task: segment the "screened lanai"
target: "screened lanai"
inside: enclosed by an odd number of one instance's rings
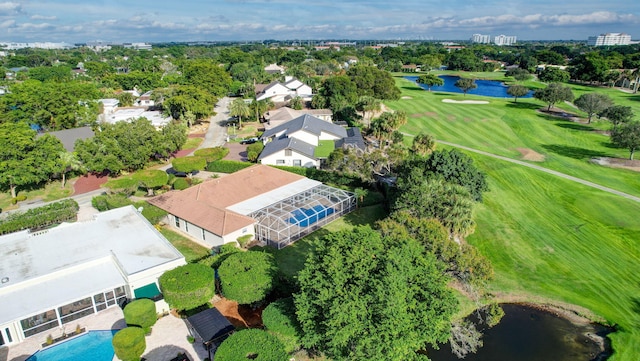
[[[356,200],[354,194],[343,190],[320,184],[312,188],[303,191],[253,212],[249,216],[255,219],[258,223],[256,227],[256,238],[265,242],[269,245],[280,249],[336,219],[356,209]]]

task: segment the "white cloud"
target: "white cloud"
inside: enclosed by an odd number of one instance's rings
[[[22,6],[20,3],[8,2],[0,2],[0,16],[12,15],[23,12],[22,11]]]
[[[0,28],[7,28],[15,26],[16,23],[15,20],[6,20],[0,23]]]
[[[35,14],[30,17],[30,19],[35,20],[55,20],[58,18],[55,16],[48,16]]]

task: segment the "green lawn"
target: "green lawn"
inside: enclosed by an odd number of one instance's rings
[[[184,256],[186,261],[189,262],[202,258],[210,254],[210,250],[173,231],[163,227],[160,231],[169,242]]]
[[[640,356],[640,293],[636,275],[640,272],[640,216],[640,204],[539,171],[477,154],[470,154],[481,169],[487,173],[490,190],[476,211],[477,231],[467,239],[492,261],[496,272],[495,280],[489,284],[489,290],[505,301],[512,298],[538,300],[542,299],[573,304],[586,308],[609,323],[618,325],[619,331],[610,335],[615,351],[612,361],[637,360]],[[594,131],[609,127],[603,123],[588,125],[571,122],[536,112],[545,105],[534,99],[519,100],[515,105],[511,100],[424,91],[407,81],[398,78],[405,99],[384,103],[394,109],[405,110],[409,116],[409,123],[401,130],[408,134],[427,132],[440,139],[516,159],[522,158],[517,148],[531,149],[545,156],[545,160],[536,164],[638,196],[640,192],[640,173],[608,168],[591,164],[590,159],[597,156],[628,157],[627,150],[610,148],[607,137]],[[633,106],[635,113],[640,115],[640,97],[609,89],[597,89],[609,94],[617,104]],[[486,105],[442,104],[443,98],[458,99],[479,99],[491,101]],[[572,85],[576,96],[590,89]],[[564,111],[575,111],[571,105],[561,104]]]
[[[320,140],[319,143],[318,147],[316,147],[314,156],[316,157],[327,158],[330,154],[335,148],[335,142],[332,140]]]

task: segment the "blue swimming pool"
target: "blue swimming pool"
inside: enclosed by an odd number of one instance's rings
[[[113,336],[117,330],[111,331],[90,331],[80,336],[68,340],[37,352],[28,358],[26,361],[84,361],[88,360],[97,361],[112,361],[114,354],[112,340]]]
[[[334,213],[335,209],[322,205],[317,205],[311,208],[300,208],[295,210],[291,212],[292,217],[289,218],[289,223],[302,227],[306,227]]]

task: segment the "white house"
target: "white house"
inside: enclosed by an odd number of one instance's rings
[[[122,121],[127,121],[136,120],[140,118],[145,118],[150,121],[155,128],[159,129],[171,122],[172,118],[165,116],[159,111],[150,111],[145,107],[127,107],[125,108],[119,108],[110,114],[106,114],[99,117],[99,121],[112,124]]]
[[[311,87],[292,77],[287,76],[284,83],[276,81],[267,85],[261,84],[257,84],[255,88],[256,94],[256,100],[270,99],[275,103],[280,103],[285,102],[295,97],[299,97],[306,101],[311,100],[312,95],[312,91]]]
[[[119,100],[114,98],[108,98],[104,99],[100,99],[97,101],[103,104],[103,114],[107,115],[112,113],[118,108],[119,104]]]
[[[52,229],[36,232],[23,231],[0,236],[0,339],[0,344],[14,344],[34,335],[61,329],[73,330],[78,325],[82,325],[81,318],[118,305],[123,299],[146,296],[153,296],[151,290],[159,294],[157,280],[166,271],[186,263],[184,257],[131,205],[97,214],[92,221],[62,224]],[[159,312],[168,311],[168,307],[164,301],[158,301],[155,306]]]
[[[338,144],[350,144],[365,147],[360,132],[350,131],[340,126],[320,119],[308,114],[304,114],[295,119],[266,130],[261,137],[265,146],[258,159],[261,164],[313,167],[319,167],[321,163]]]

